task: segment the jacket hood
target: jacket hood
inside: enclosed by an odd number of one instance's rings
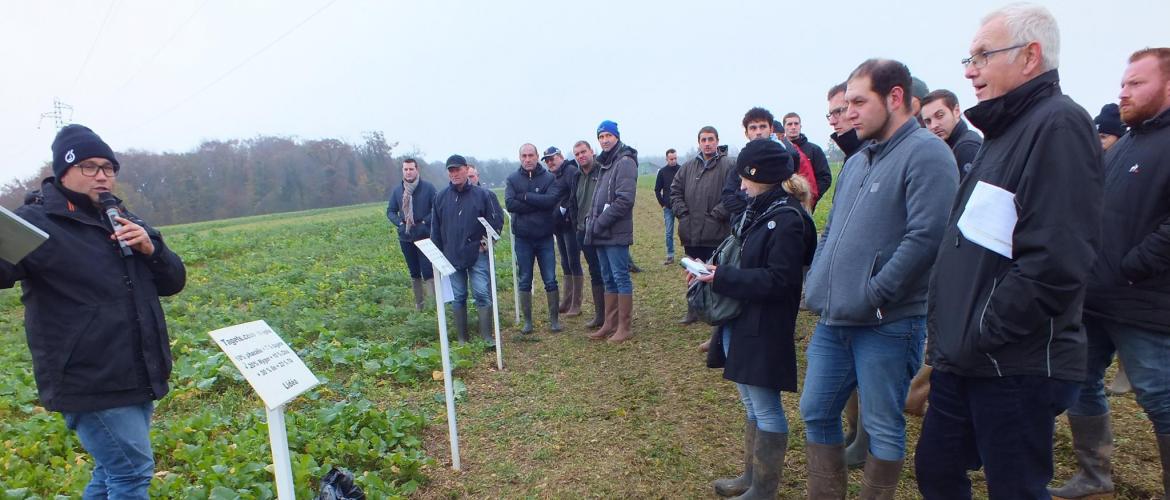
[[[855,129],[851,129],[843,134],[833,133],[830,137],[838,146],[847,157],[852,156],[856,151],[862,147],[863,143],[858,137]]]
[[[1058,70],[1051,70],[1040,75],[999,97],[982,102],[964,112],[971,124],[980,129],[987,138],[994,138],[1004,133],[1018,118],[1026,112],[1037,102],[1044,98],[1061,94]]]
[[[1138,125],[1131,128],[1132,133],[1137,134],[1148,133],[1158,129],[1160,129],[1170,125],[1170,107],[1154,117],[1145,121]]]

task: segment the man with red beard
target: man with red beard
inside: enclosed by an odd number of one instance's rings
[[[1104,393],[1103,375],[1115,351],[1125,367],[1138,401],[1154,426],[1161,461],[1163,488],[1170,492],[1170,367],[1164,361],[1170,358],[1170,197],[1170,73],[1170,47],[1137,50],[1131,57],[1121,83],[1120,117],[1131,129],[1106,153],[1104,176],[1104,208],[1101,243],[1096,263],[1090,276],[1084,307],[1088,355],[1086,380],[1081,386],[1078,402],[1067,410],[1079,472],[1061,487],[1050,490],[1054,497],[1081,498],[1114,492],[1109,459],[1113,448],[1108,401]]]

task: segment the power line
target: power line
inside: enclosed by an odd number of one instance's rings
[[[292,33],[310,21],[338,0],[331,0],[301,21],[264,46],[212,81],[167,109],[144,122],[126,131],[130,133],[136,131],[163,117],[189,102],[232,74],[272,47]]]
[[[55,97],[53,101],[53,111],[41,113],[37,129],[41,128],[41,124],[45,118],[50,118],[54,120],[55,129],[60,129],[67,123],[72,122],[73,107],[61,101]],[[65,111],[68,111],[69,117],[65,118]]]
[[[155,51],[144,64],[143,64],[117,89],[113,93],[114,96],[120,96],[125,89],[129,86],[129,84],[139,76],[145,68],[149,67],[165,48],[167,48],[196,16],[209,2],[209,0],[204,0],[172,33]]]
[[[75,90],[95,50],[96,46],[101,39],[105,28],[118,0],[111,0],[110,4],[102,21],[86,56],[70,88],[70,94]]]

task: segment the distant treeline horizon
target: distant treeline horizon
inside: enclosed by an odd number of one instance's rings
[[[179,153],[162,153],[132,149],[116,153],[121,166],[115,191],[129,209],[153,225],[167,225],[349,205],[387,200],[391,190],[401,182],[401,161],[413,157],[422,167],[422,177],[440,188],[448,183],[444,164],[445,158],[429,158],[415,152],[401,152],[378,131],[364,133],[361,142],[353,143],[335,139],[303,139],[275,136],[263,136],[247,139],[205,141],[190,151]],[[43,180],[53,175],[49,161],[36,174],[23,180],[14,180],[0,188],[0,205],[11,210],[21,206],[27,193],[40,189]],[[499,159],[482,160],[470,155],[467,160],[478,168],[482,183],[491,188],[502,187],[507,176],[519,168],[519,160]],[[665,161],[665,152],[639,150],[640,175],[653,174]],[[689,151],[680,150],[680,164],[698,153],[693,146]],[[571,150],[564,149],[566,159],[572,159]]]

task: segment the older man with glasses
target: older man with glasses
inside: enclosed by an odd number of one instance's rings
[[[1046,8],[1029,4],[1013,4],[985,16],[963,64],[980,103],[965,113],[973,125],[982,130],[986,139],[954,202],[931,277],[928,299],[928,359],[933,368],[929,405],[918,444],[916,462],[919,491],[927,499],[971,498],[969,468],[983,466],[990,498],[1050,498],[1046,488],[1053,475],[1052,447],[1055,417],[1074,403],[1080,382],[1086,378],[1086,336],[1082,318],[1087,279],[1096,257],[1102,214],[1102,150],[1089,114],[1061,91],[1058,72],[1059,34],[1056,20]]]

